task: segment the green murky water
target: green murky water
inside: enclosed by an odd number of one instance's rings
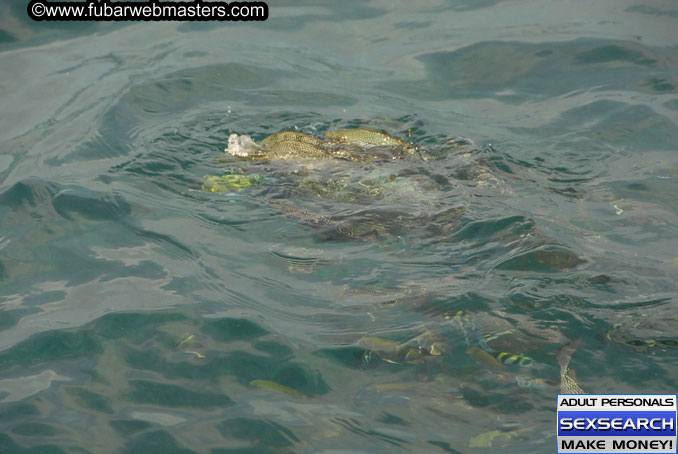
[[[567,1],[538,6],[526,1],[344,2],[270,1],[270,19],[263,23],[34,23],[27,18],[25,1],[13,0],[0,5],[0,98],[3,110],[0,134],[0,453],[434,453],[551,453],[555,443],[555,400],[561,373],[554,353],[569,339],[584,339],[572,362],[584,390],[595,393],[671,393],[678,389],[678,198],[678,10],[671,1],[603,1],[588,5]],[[249,162],[222,154],[231,132],[260,138],[285,129],[322,137],[330,129],[357,127],[381,130],[419,148],[422,155],[363,163],[335,160],[329,163]],[[203,191],[204,177],[227,174],[241,183],[223,192]]]

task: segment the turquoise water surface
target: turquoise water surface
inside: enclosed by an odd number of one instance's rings
[[[678,6],[673,1],[603,0],[597,2],[508,0],[358,1],[272,0],[266,22],[34,22],[26,16],[26,0],[9,0],[0,9],[0,453],[546,453],[555,451],[555,397],[560,388],[559,348],[571,339],[584,338],[571,363],[582,388],[589,393],[676,393],[678,383]],[[223,154],[231,133],[259,139],[286,129],[320,137],[341,127],[379,130],[417,147],[409,156],[366,163],[334,159],[329,162],[253,162]],[[205,178],[225,175],[240,183],[216,187]]]

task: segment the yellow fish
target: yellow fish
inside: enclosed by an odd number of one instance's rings
[[[477,363],[483,367],[490,370],[494,372],[503,372],[504,368],[503,364],[496,359],[496,358],[486,351],[476,346],[472,346],[467,350],[467,354]]]
[[[506,352],[501,352],[496,355],[496,359],[504,364],[509,365],[518,364],[521,366],[529,366],[535,363],[532,358],[522,354],[513,354]]]
[[[251,385],[258,388],[269,389],[277,391],[300,398],[306,398],[306,395],[296,390],[286,386],[276,383],[272,381],[260,379],[257,379],[250,382],[250,386]]]

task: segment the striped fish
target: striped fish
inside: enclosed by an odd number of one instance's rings
[[[567,394],[587,394],[579,385],[576,377],[575,370],[569,367],[573,355],[582,343],[582,339],[580,338],[563,345],[557,353],[556,356],[561,368],[561,392]]]
[[[534,360],[530,357],[522,354],[514,354],[506,352],[500,352],[495,355],[496,359],[506,365],[512,365],[517,364],[521,366],[530,366],[534,364]]]

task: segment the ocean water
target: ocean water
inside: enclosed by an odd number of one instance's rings
[[[0,453],[546,453],[555,449],[555,398],[561,377],[555,352],[571,339],[584,339],[570,363],[587,393],[676,393],[678,381],[678,9],[674,1],[603,0],[598,2],[506,0],[366,1],[271,1],[268,21],[239,23],[33,22],[27,17],[25,0],[7,0],[0,7]],[[230,133],[259,138],[287,129],[322,137],[328,130],[359,127],[379,130],[417,147],[412,157],[370,162],[253,162],[224,155]],[[216,186],[205,178],[228,175],[239,183]]]

